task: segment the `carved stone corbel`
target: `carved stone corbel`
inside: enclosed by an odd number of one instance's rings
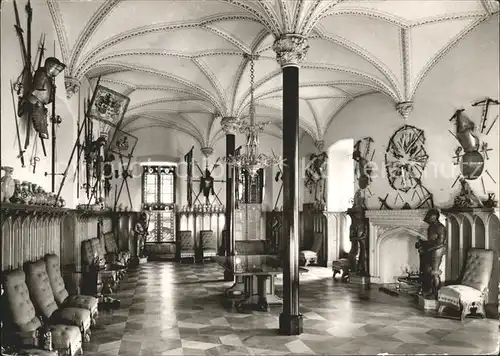
[[[77,79],[71,76],[65,76],[65,81],[66,95],[68,99],[69,99],[79,91],[80,85],[80,81]]]
[[[314,142],[314,144],[316,148],[319,152],[323,152],[325,144],[325,141],[323,140],[318,140]]]
[[[214,150],[212,147],[202,147],[201,150],[205,157],[207,158],[213,154]]]
[[[238,132],[241,126],[241,120],[237,119],[233,117],[223,117],[221,121],[221,124],[222,128],[226,134],[227,135],[229,134],[234,135]]]
[[[289,66],[294,66],[298,67],[305,57],[309,48],[306,37],[298,34],[284,34],[275,40],[272,47],[276,54],[276,58],[278,62],[282,68]]]
[[[400,102],[395,105],[395,108],[398,113],[402,116],[404,120],[407,120],[413,109],[413,102],[411,101],[403,101],[405,102]]]

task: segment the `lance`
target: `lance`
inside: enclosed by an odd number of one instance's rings
[[[14,89],[12,81],[10,81],[12,98],[14,111],[14,115],[16,128],[16,133],[19,150],[19,155],[16,157],[20,158],[23,169],[25,167],[24,156],[24,152],[25,152],[22,148],[21,140],[20,137],[19,128],[18,117],[16,111],[16,106],[15,102]]]
[[[83,123],[82,122],[79,129],[77,134],[77,138],[73,147],[69,160],[61,181],[55,201],[57,202],[59,198],[66,179],[68,171],[71,165],[71,163],[77,147],[77,143],[80,136],[82,132],[84,127]],[[96,91],[94,91],[92,100],[93,102],[96,92]],[[85,117],[89,116],[89,112],[85,112]],[[99,76],[98,83],[99,85],[100,78]],[[90,107],[86,109],[90,110]]]

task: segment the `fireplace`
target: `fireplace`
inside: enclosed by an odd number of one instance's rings
[[[420,238],[427,239],[427,225],[423,220],[428,210],[369,210],[365,213],[369,220],[369,244],[370,248],[369,261],[370,282],[380,284],[395,283],[397,277],[405,275],[405,270],[418,271],[419,265],[419,257],[417,249],[415,247],[415,242]]]

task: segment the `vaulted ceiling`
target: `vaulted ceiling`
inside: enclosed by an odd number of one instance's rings
[[[282,33],[295,33],[307,36],[310,48],[300,70],[300,128],[316,140],[320,140],[339,112],[346,104],[360,96],[376,92],[384,93],[396,103],[410,101],[431,68],[461,39],[499,9],[499,2],[490,0],[368,1],[297,0],[143,1],[99,0],[72,2],[47,0],[56,28],[63,55],[63,60],[68,66],[66,75],[79,79],[85,76],[92,81],[100,76],[102,84],[130,96],[131,100],[124,122],[124,130],[133,132],[148,127],[174,129],[189,134],[203,146],[211,146],[221,135],[220,116],[244,117],[248,114],[249,92],[249,65],[242,53],[255,53],[261,56],[256,62],[256,103],[257,121],[270,120],[276,124],[268,126],[267,133],[280,137],[281,131],[282,80],[281,71],[272,48],[273,40]]]

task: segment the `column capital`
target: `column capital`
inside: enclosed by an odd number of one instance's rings
[[[284,34],[275,40],[273,44],[273,49],[276,53],[276,58],[278,62],[282,68],[289,66],[294,66],[298,67],[300,63],[305,57],[307,53],[309,46],[307,43],[307,37],[297,34]]]
[[[324,148],[325,142],[324,140],[318,140],[314,142],[314,144],[316,148],[319,152],[323,152]]]
[[[74,94],[78,93],[81,84],[79,80],[71,76],[65,76],[64,81],[65,79],[65,85],[67,98],[70,99]]]
[[[221,120],[221,124],[222,128],[226,134],[227,135],[233,135],[237,133],[238,132],[241,125],[240,120],[237,119],[233,117],[223,117]]]
[[[404,120],[407,120],[413,109],[413,102],[411,101],[403,101],[405,102],[400,102],[395,105],[395,108],[398,113],[402,116]]]
[[[211,147],[202,147],[201,150],[202,152],[207,158],[213,154],[214,149]]]

